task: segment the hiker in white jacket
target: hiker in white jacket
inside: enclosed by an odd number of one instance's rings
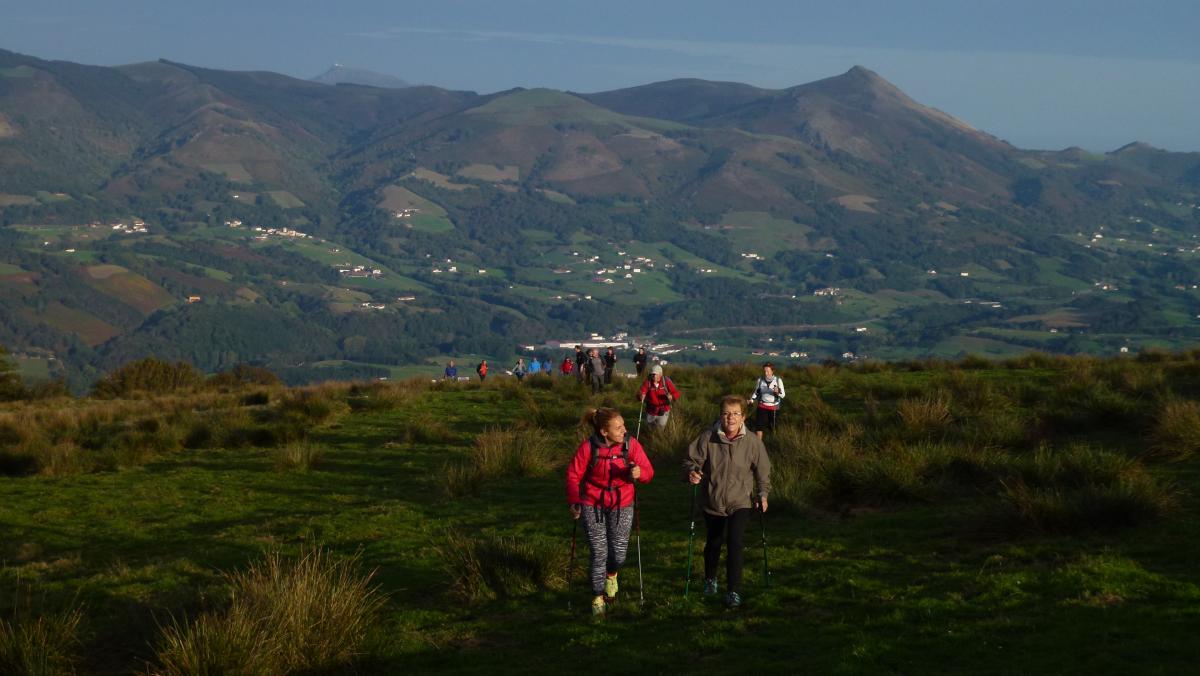
[[[750,401],[756,404],[755,422],[754,427],[756,435],[761,440],[764,430],[769,429],[774,432],[781,401],[786,395],[782,379],[774,374],[772,362],[768,362],[763,365],[763,376],[757,380],[754,392],[750,397]]]

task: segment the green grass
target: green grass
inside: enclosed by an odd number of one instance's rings
[[[4,68],[0,68],[0,77],[19,78],[25,78],[34,76],[35,71],[32,67],[25,65],[19,65],[19,66]]]
[[[285,209],[302,208],[306,205],[301,200],[291,193],[287,191],[268,191],[267,193],[273,202],[280,207]]]
[[[46,191],[37,191],[36,193],[37,199],[46,204],[61,203],[73,201],[69,195],[53,193]]]
[[[17,265],[0,262],[0,275],[5,275],[22,273],[23,269]]]
[[[733,614],[695,594],[681,598],[688,551],[689,491],[677,478],[677,460],[649,442],[658,476],[639,491],[646,605],[637,605],[636,549],[621,577],[622,601],[603,623],[589,621],[578,561],[571,593],[564,576],[572,526],[562,499],[561,468],[578,439],[574,422],[586,406],[610,402],[622,407],[632,431],[638,414],[629,386],[591,400],[572,382],[516,385],[511,379],[492,378],[486,386],[413,385],[330,391],[356,411],[327,416],[320,398],[297,396],[283,409],[324,419],[305,436],[322,454],[305,471],[281,470],[274,448],[197,448],[173,451],[116,471],[0,479],[0,619],[12,613],[16,581],[36,589],[47,614],[82,606],[80,673],[138,671],[170,619],[224,612],[232,578],[276,550],[292,557],[316,546],[367,573],[386,599],[354,665],[357,673],[544,673],[577,670],[582,655],[599,649],[612,670],[653,674],[686,668],[715,673],[1072,673],[1189,672],[1197,655],[1191,633],[1200,617],[1200,499],[1200,465],[1189,455],[1170,463],[1139,460],[1143,426],[1156,421],[1165,390],[1197,392],[1195,363],[1030,359],[1020,368],[980,363],[968,369],[887,364],[870,367],[787,369],[789,424],[822,430],[789,441],[770,439],[780,497],[766,517],[773,585],[764,590],[757,519],[747,534],[745,607]],[[756,370],[733,365],[704,371],[671,368],[684,395],[674,417],[695,425],[709,420],[718,394],[747,389]],[[1095,490],[1124,482],[1176,500],[1172,512],[1130,526],[1098,516]],[[1164,413],[1161,440],[1194,450],[1194,405]],[[1018,477],[1028,489],[1024,503],[1048,528],[991,519],[1013,517],[1004,486]],[[474,489],[447,498],[447,462],[486,467]],[[806,466],[791,497],[782,484],[787,472]],[[513,455],[514,439],[537,436],[530,450]],[[1138,501],[1137,492],[1112,496]]]

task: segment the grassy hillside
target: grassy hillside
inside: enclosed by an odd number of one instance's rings
[[[403,383],[307,388],[209,386],[206,390],[144,398],[7,404],[0,408],[0,488],[0,665],[39,640],[6,638],[8,627],[51,626],[43,651],[86,673],[169,670],[210,646],[227,666],[284,671],[351,668],[358,673],[564,671],[600,648],[608,670],[627,674],[697,668],[710,672],[1109,673],[1189,671],[1198,654],[1190,638],[1200,592],[1194,561],[1199,540],[1200,362],[1190,353],[1129,360],[1062,359],[1035,355],[1007,361],[921,362],[784,370],[789,396],[781,431],[768,439],[776,485],[765,522],[773,584],[764,588],[759,523],[748,530],[746,606],[734,613],[682,588],[688,550],[689,493],[676,474],[684,443],[713,419],[719,394],[749,391],[756,369],[746,366],[671,371],[684,393],[667,430],[646,440],[658,474],[640,493],[645,605],[638,605],[636,557],[623,571],[619,606],[601,623],[589,620],[577,568],[573,590],[566,583],[571,526],[562,497],[561,472],[579,437],[577,418],[588,405],[617,405],[633,431],[638,415],[629,380],[594,398],[573,381],[491,379],[485,384]],[[323,608],[326,631],[310,634],[278,613],[306,614]],[[312,654],[331,631],[355,650]],[[305,604],[292,581],[308,583],[316,602]],[[335,611],[324,598],[355,599]],[[260,627],[252,617],[277,618]]]
[[[304,373],[314,361],[405,366],[472,352],[507,362],[518,345],[621,331],[653,343],[669,334],[715,337],[733,359],[757,352],[807,355],[812,364],[846,355],[884,359],[1012,354],[1034,349],[1071,354],[1188,346],[1200,338],[1196,261],[1200,231],[1200,156],[1131,144],[1108,154],[1019,150],[917,101],[865,68],[785,90],[684,79],[588,96],[538,88],[481,95],[423,87],[330,86],[271,73],[218,71],[163,61],[105,69],[0,52],[0,344],[54,354],[81,391],[103,370],[160,346],[210,372],[243,361]],[[262,332],[251,341],[239,326],[249,305],[277,325],[310,325],[304,340]],[[96,279],[86,269],[118,266],[130,272]],[[359,264],[382,272],[369,278],[340,272]],[[690,351],[672,359],[705,362],[715,355]]]

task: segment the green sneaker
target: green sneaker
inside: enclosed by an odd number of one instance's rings
[[[602,616],[605,614],[606,608],[606,603],[603,596],[598,596],[593,599],[591,606],[591,612],[593,617]]]
[[[616,575],[606,576],[604,587],[604,593],[606,597],[611,598],[615,597],[618,592],[619,587],[617,577]]]

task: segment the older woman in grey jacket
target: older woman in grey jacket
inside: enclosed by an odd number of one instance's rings
[[[770,461],[761,439],[748,432],[744,423],[746,400],[736,394],[722,398],[721,416],[716,425],[704,432],[690,444],[684,470],[690,483],[702,486],[703,506],[707,535],[704,552],[705,572],[705,595],[718,594],[717,572],[722,546],[728,541],[726,560],[727,592],[725,599],[727,606],[734,607],[740,606],[743,559],[743,537],[756,500],[763,511],[767,511],[770,486]]]

